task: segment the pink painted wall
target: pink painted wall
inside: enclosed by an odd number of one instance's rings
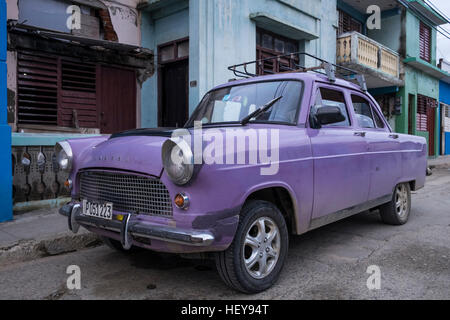
[[[6,0],[7,6],[7,20],[14,19],[14,20],[18,20],[19,13],[18,6],[18,0]]]

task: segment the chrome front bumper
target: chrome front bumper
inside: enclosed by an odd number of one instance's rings
[[[68,221],[69,229],[75,233],[77,233],[80,226],[87,226],[114,232],[119,233],[122,245],[126,249],[130,249],[133,241],[134,237],[157,240],[191,246],[210,246],[214,241],[214,235],[208,231],[194,230],[187,230],[165,226],[153,225],[139,221],[132,214],[123,215],[123,220],[107,220],[84,215],[82,213],[81,207],[79,203],[70,203],[63,206],[58,212],[67,217]]]

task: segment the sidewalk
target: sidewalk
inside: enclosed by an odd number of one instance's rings
[[[93,246],[99,245],[101,242],[95,234],[90,233],[82,227],[77,234],[73,234],[68,228],[67,219],[59,214],[57,209],[42,209],[33,211],[23,214],[15,215],[13,221],[0,224],[0,265],[23,261],[31,260],[42,257],[56,255],[74,251]]]
[[[445,155],[447,156],[440,156],[434,159],[429,159],[428,161],[428,165],[429,165],[431,169],[437,168],[438,169],[449,169],[450,167],[450,155]]]

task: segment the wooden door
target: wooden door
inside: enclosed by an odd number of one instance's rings
[[[136,78],[135,71],[131,70],[101,66],[101,76],[99,80],[101,89],[101,98],[99,108],[99,126],[102,133],[113,133],[136,128]]]
[[[416,115],[414,111],[414,106],[415,96],[411,94],[409,94],[408,97],[408,133],[409,135],[413,135],[414,131],[413,130],[413,122],[416,117]]]
[[[180,61],[165,64],[160,68],[161,78],[161,83],[160,92],[161,96],[160,115],[160,126],[165,127],[183,127],[187,121],[189,112],[188,107],[188,77],[189,73],[188,68],[188,58]]]
[[[429,146],[429,156],[434,156],[435,154],[435,112],[436,108],[429,105],[427,109],[427,118],[428,124],[427,124],[429,135],[428,148]],[[431,100],[430,103],[434,102],[435,104],[435,100]]]

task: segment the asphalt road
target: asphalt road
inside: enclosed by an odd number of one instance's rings
[[[434,171],[433,176],[428,178],[426,187],[412,195],[412,211],[409,223],[399,228],[382,224],[377,213],[364,213],[316,230],[304,235],[291,238],[289,254],[286,265],[277,284],[265,292],[255,295],[244,295],[227,288],[220,279],[213,264],[147,252],[125,255],[115,252],[104,246],[36,260],[30,262],[7,265],[0,268],[0,299],[301,299],[450,299],[450,169]],[[67,277],[66,268],[70,265],[79,265],[81,272],[81,290],[68,290],[66,286]],[[381,273],[381,289],[369,290],[366,285],[368,277],[367,268],[372,265],[379,266]]]

